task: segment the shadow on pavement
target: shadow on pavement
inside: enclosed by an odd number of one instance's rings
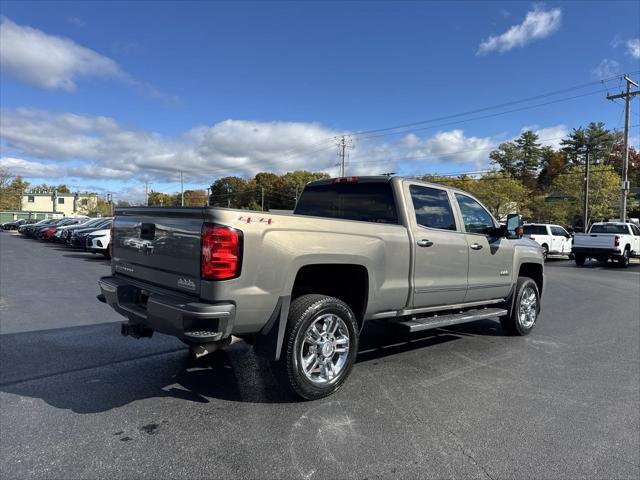
[[[104,324],[0,335],[0,391],[40,399],[57,408],[72,410],[77,413],[93,413],[106,411],[143,399],[157,397],[171,397],[199,403],[208,403],[212,399],[240,402],[265,403],[286,403],[299,401],[279,385],[270,368],[270,362],[253,354],[252,348],[244,342],[237,342],[227,349],[196,360],[185,346],[175,338],[157,335],[150,339],[133,340],[119,335],[119,322]],[[362,335],[357,368],[368,368],[368,361],[412,350],[426,348],[472,335],[503,335],[498,323],[485,320],[446,330],[432,330],[410,335],[401,334],[382,322],[371,322]]]

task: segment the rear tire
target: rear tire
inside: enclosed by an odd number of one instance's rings
[[[349,306],[337,298],[315,294],[308,294],[296,298],[291,305],[280,359],[273,366],[275,375],[281,384],[303,399],[312,400],[323,398],[336,392],[343,384],[349,375],[354,365],[358,349],[358,326],[355,316]]]
[[[586,258],[584,255],[578,254],[574,254],[574,260],[577,266],[583,266],[585,263]]]
[[[625,248],[625,249],[622,255],[616,259],[617,265],[621,268],[628,268],[630,260],[630,252],[628,248]]]
[[[500,317],[500,322],[502,327],[507,335],[520,336],[527,335],[534,328],[540,309],[540,296],[538,288],[534,280],[528,277],[518,277],[515,292],[515,297],[512,310],[508,316]]]

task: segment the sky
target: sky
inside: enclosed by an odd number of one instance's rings
[[[217,178],[230,175],[249,177],[260,171],[283,172],[302,169],[338,174],[336,138],[346,134],[350,144],[347,175],[394,173],[405,175],[469,172],[490,168],[488,154],[493,148],[529,129],[537,132],[542,143],[554,146],[573,128],[601,120],[609,128],[623,128],[622,102],[607,101],[605,95],[622,91],[621,73],[640,79],[640,2],[460,2],[168,2],[14,2],[4,0],[0,5],[0,165],[34,183],[67,184],[75,190],[112,193],[115,199],[140,200],[147,180],[156,191],[178,192],[181,171],[187,188],[205,188]],[[631,117],[633,143],[638,144],[640,112],[636,96]]]

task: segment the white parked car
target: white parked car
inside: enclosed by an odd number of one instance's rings
[[[88,235],[86,239],[86,251],[94,253],[101,253],[108,258],[110,257],[109,246],[111,239],[111,233],[110,229],[104,229],[95,231]]]
[[[537,242],[542,247],[544,259],[549,255],[566,255],[572,258],[572,246],[573,238],[562,226],[550,224],[524,224],[523,236]]]

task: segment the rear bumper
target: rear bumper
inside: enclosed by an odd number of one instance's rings
[[[609,256],[622,255],[621,249],[611,248],[606,248],[584,247],[578,247],[574,246],[572,249],[572,253],[575,254],[582,255],[590,257],[602,256],[607,255]]]
[[[163,290],[135,281],[118,277],[109,276],[100,278],[99,285],[102,294],[105,300],[115,311],[128,318],[132,323],[142,325],[160,333],[171,335],[196,343],[201,343],[221,340],[231,335],[231,331],[235,316],[235,305],[231,303],[200,303],[192,297],[186,296]]]

